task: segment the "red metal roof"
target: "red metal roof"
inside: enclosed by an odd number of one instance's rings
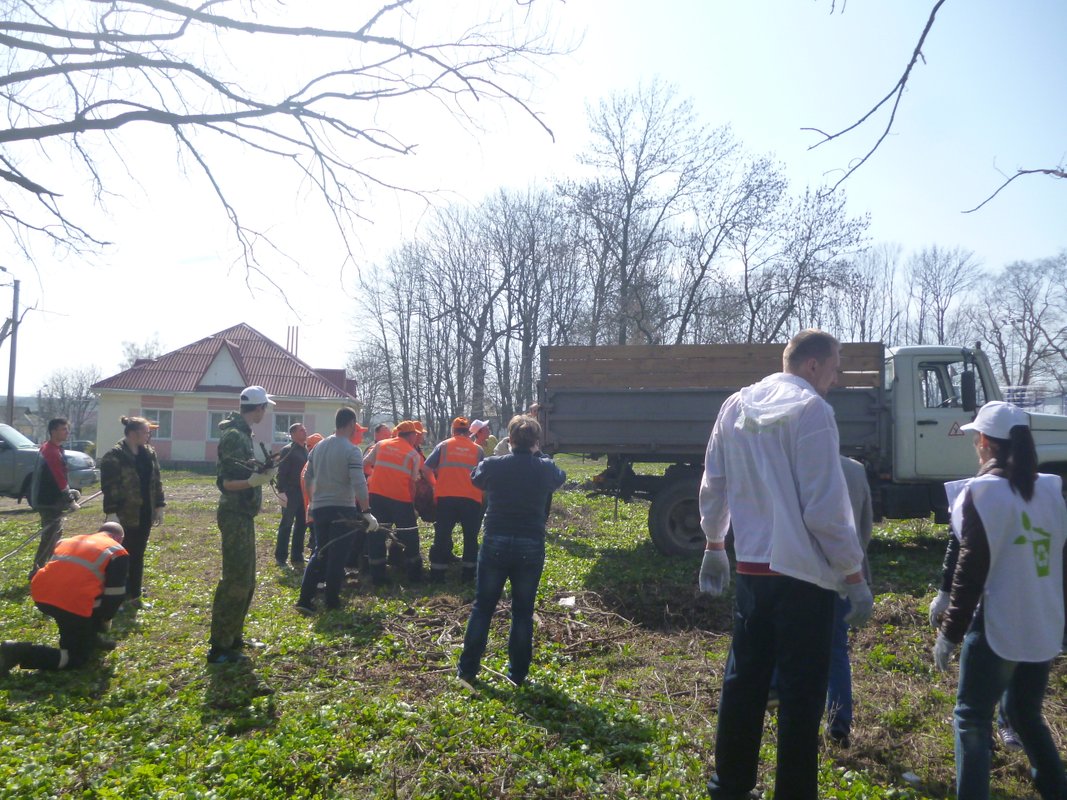
[[[241,323],[152,360],[140,360],[131,368],[98,382],[90,388],[97,390],[119,390],[149,393],[236,393],[250,384],[263,386],[269,394],[283,398],[357,400],[350,392],[352,382],[346,381],[343,369],[315,370],[277,344],[246,324]],[[239,386],[206,385],[204,381],[206,373],[223,348],[227,349],[244,381]]]

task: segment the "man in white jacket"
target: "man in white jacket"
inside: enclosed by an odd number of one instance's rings
[[[772,674],[777,667],[778,715],[776,799],[817,798],[818,731],[826,695],[835,592],[847,595],[852,607],[846,621],[857,628],[869,619],[874,601],[862,572],[863,559],[840,461],[838,430],[832,409],[824,398],[836,383],[840,365],[840,344],[824,331],[805,330],[793,338],[783,352],[783,370],[733,395],[723,404],[709,440],[700,495],[701,524],[708,542],[700,575],[700,590],[718,596],[728,587],[730,568],[724,541],[732,522],[738,572],[733,633],[719,706],[714,774],[707,785],[714,800],[747,799],[756,782],[764,713]]]

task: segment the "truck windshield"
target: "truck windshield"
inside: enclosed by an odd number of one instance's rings
[[[958,408],[962,406],[961,375],[964,370],[964,362],[962,358],[955,361],[919,362],[920,384],[924,407],[929,408]],[[981,372],[977,371],[976,391],[978,407],[986,403],[987,395],[982,378]]]
[[[16,429],[6,424],[0,424],[0,435],[8,444],[17,449],[37,449],[37,445]]]

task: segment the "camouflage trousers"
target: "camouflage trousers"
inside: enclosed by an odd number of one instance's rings
[[[242,639],[245,620],[255,588],[256,562],[254,517],[220,510],[216,514],[221,535],[222,557],[222,574],[215,590],[212,611],[210,643],[212,647],[226,650],[233,648],[235,641]]]

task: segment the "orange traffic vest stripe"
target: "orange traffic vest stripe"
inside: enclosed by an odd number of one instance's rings
[[[374,467],[369,480],[369,492],[403,502],[413,502],[412,485],[415,478],[419,452],[406,441],[398,437],[378,443],[375,456]]]
[[[480,503],[482,499],[482,491],[474,486],[471,481],[471,472],[479,462],[482,451],[478,445],[466,436],[451,437],[444,442],[441,448],[437,465],[437,481],[435,489],[435,497],[459,497],[472,499]]]
[[[114,556],[126,554],[126,550],[106,533],[95,534],[76,536],[59,542],[50,561],[35,574],[31,582],[31,596],[35,602],[51,605],[84,617],[91,617],[96,600],[104,593],[106,567]]]

